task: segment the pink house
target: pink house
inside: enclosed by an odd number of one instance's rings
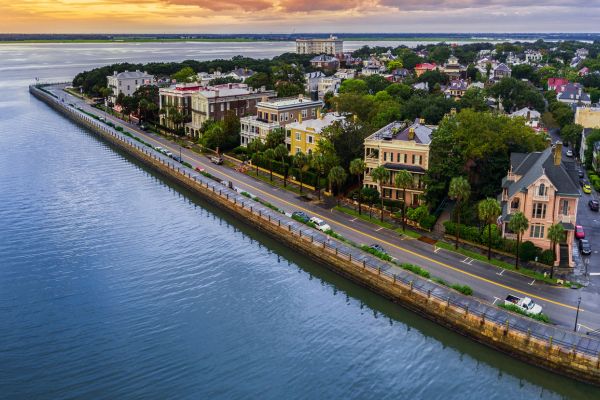
[[[566,232],[564,240],[556,245],[557,260],[554,265],[565,266],[573,266],[572,254],[578,202],[581,195],[574,174],[575,169],[573,163],[562,161],[562,143],[558,142],[554,145],[541,152],[527,153],[511,153],[510,168],[507,175],[503,180],[503,189],[501,197],[502,213],[501,219],[503,237],[515,239],[517,235],[509,230],[509,222],[513,214],[519,211],[523,213],[529,221],[529,228],[523,235],[523,241],[530,241],[542,249],[551,249],[551,242],[547,235],[550,226],[557,223],[561,224]]]

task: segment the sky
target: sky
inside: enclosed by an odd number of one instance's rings
[[[384,32],[389,33],[438,32],[600,32],[600,0],[302,0],[131,0],[127,1],[107,0],[0,0],[0,33],[293,33],[316,32],[330,33],[343,32]]]

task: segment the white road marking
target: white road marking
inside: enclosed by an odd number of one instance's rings
[[[535,278],[533,281],[529,283],[530,287],[531,285],[532,287],[535,282]]]
[[[357,218],[353,218],[355,219],[351,219],[350,222],[353,222],[357,220]]]
[[[496,273],[497,275],[502,276],[505,270],[506,269],[502,269],[500,273]]]
[[[494,300],[492,304],[495,304],[497,300],[498,301],[502,300],[496,297],[494,297]]]
[[[381,227],[375,230],[378,232],[380,231],[385,228],[383,227]]]
[[[594,273],[589,273],[590,276],[600,276],[600,273],[596,272]]]
[[[434,253],[437,253],[440,249],[441,251],[441,247],[435,247],[434,245]]]

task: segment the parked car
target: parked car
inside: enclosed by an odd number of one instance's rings
[[[205,169],[199,166],[195,167],[195,170],[198,172],[204,172],[205,170]]]
[[[587,184],[584,184],[582,189],[585,194],[590,194],[592,193],[592,189],[589,183],[585,183]]]
[[[304,223],[308,222],[310,219],[308,215],[301,211],[297,211],[292,213],[292,217],[299,220]]]
[[[140,124],[139,127],[140,129],[145,131],[147,130],[147,126],[143,124]]]
[[[312,217],[309,221],[315,224],[317,229],[318,229],[324,232],[325,232],[332,229],[331,228],[326,222],[321,219],[316,217]]]
[[[579,249],[582,255],[589,255],[592,253],[591,246],[588,240],[586,239],[580,239],[579,242]]]
[[[210,157],[211,162],[215,164],[219,165],[223,164],[223,158],[219,156],[214,156]]]
[[[597,200],[593,199],[588,202],[588,207],[589,205],[590,210],[595,211],[599,211],[600,206],[600,202]]]
[[[373,244],[369,247],[372,249],[384,254],[387,254],[387,252],[381,245],[377,244]]]
[[[528,297],[521,298],[509,294],[505,300],[505,305],[515,305],[524,311],[530,314],[537,315],[542,313],[542,307],[534,302]]]
[[[165,150],[164,154],[169,157],[173,158],[173,154],[170,152],[171,151]]]
[[[566,156],[569,157],[573,157],[573,152],[570,148],[568,151],[567,149]]]
[[[580,178],[584,178],[585,174],[584,176],[584,171],[581,169],[580,169],[576,172],[578,172],[578,177]]]
[[[177,155],[172,155],[171,157],[176,161],[182,163],[183,161],[183,159]]]
[[[154,148],[155,150],[160,152],[163,153],[165,149],[163,147],[159,146],[155,146]]]
[[[583,228],[581,225],[577,225],[575,231],[575,237],[578,239],[584,239],[585,237],[585,233]]]

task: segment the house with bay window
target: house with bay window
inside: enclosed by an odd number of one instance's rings
[[[529,228],[523,235],[523,241],[530,241],[542,249],[551,249],[552,244],[548,236],[548,230],[550,226],[557,223],[562,225],[565,230],[565,236],[561,242],[556,245],[557,260],[554,265],[565,266],[573,266],[573,261],[571,256],[574,243],[574,232],[576,224],[578,201],[581,195],[577,183],[576,167],[573,162],[562,160],[562,143],[558,142],[541,152],[525,153],[511,153],[510,168],[507,175],[502,182],[502,193],[500,197],[502,208],[501,224],[503,237],[516,239],[515,233],[510,231],[509,224],[512,215],[520,210],[529,220]]]

